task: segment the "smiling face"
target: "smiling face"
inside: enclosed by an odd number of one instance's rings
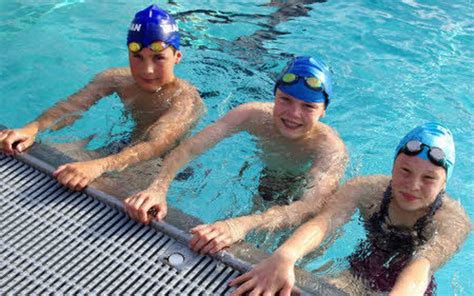
[[[174,65],[179,63],[181,58],[181,54],[179,50],[174,52],[172,47],[169,47],[159,52],[155,52],[148,48],[144,48],[140,51],[136,53],[129,52],[129,59],[132,76],[139,86],[146,91],[153,92],[165,84],[174,80]]]
[[[304,137],[309,134],[318,123],[320,118],[324,116],[325,112],[325,103],[308,103],[289,95],[277,89],[275,96],[275,102],[273,112],[273,120],[276,128],[284,137],[296,140]]]
[[[392,175],[392,192],[395,201],[400,208],[407,211],[415,211],[424,209],[430,206],[434,201],[439,193],[445,188],[446,180],[446,173],[444,168],[434,165],[430,161],[414,156],[409,156],[403,153],[400,153],[394,163]]]

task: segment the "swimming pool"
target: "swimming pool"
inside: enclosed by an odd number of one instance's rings
[[[351,154],[351,160],[346,178],[362,174],[390,173],[393,151],[401,135],[422,122],[436,120],[444,122],[453,131],[457,146],[457,164],[447,192],[459,200],[472,218],[474,211],[474,203],[470,197],[474,188],[472,177],[474,130],[473,103],[474,33],[473,6],[467,1],[368,1],[332,1],[287,7],[266,5],[267,1],[178,1],[158,4],[177,14],[184,37],[184,58],[176,71],[181,77],[191,80],[200,90],[208,107],[208,113],[194,130],[199,130],[238,104],[251,101],[267,101],[272,99],[272,78],[285,62],[289,54],[306,54],[322,57],[333,69],[335,84],[335,96],[323,121],[335,127],[345,141]],[[75,1],[10,1],[3,5],[0,22],[3,57],[0,63],[1,89],[0,124],[17,127],[31,120],[59,99],[80,88],[98,72],[109,67],[127,65],[125,41],[126,30],[134,12],[148,5],[151,1],[115,1],[111,3]],[[256,190],[261,163],[258,158],[259,151],[249,135],[239,135],[226,140],[192,163],[194,175],[187,180],[174,182],[169,195],[170,204],[207,222],[250,211],[253,194]],[[112,135],[117,135],[131,126],[130,119],[122,114],[123,107],[117,98],[112,96],[102,101],[73,126],[60,132],[42,135],[44,140],[65,141],[96,133],[98,138],[90,145],[98,145]],[[436,273],[439,295],[468,295],[474,288],[474,284],[469,274],[474,258],[474,241],[471,234],[461,250],[449,263]],[[344,230],[358,235],[343,236],[323,256],[308,264],[307,269],[315,269],[332,259],[339,260],[351,252],[363,231],[355,218]],[[209,210],[203,211],[202,204],[207,204]]]

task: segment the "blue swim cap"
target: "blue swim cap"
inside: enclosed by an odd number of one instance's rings
[[[277,88],[283,92],[294,97],[309,103],[323,102],[327,105],[329,104],[332,93],[332,81],[330,72],[328,67],[321,61],[308,56],[299,56],[294,58],[290,61],[279,75],[274,90],[274,94]],[[281,78],[288,73],[294,74],[300,77],[317,77],[321,83],[322,90],[315,90],[308,87],[303,79],[298,79],[297,83],[288,84],[282,83]]]
[[[162,41],[172,46],[177,49],[179,49],[180,43],[180,36],[178,31],[178,27],[172,16],[165,11],[159,8],[155,5],[151,5],[145,9],[136,13],[136,14],[130,25],[128,33],[127,44],[134,42],[140,43],[142,47],[147,47],[152,43],[156,41]]]
[[[454,140],[451,131],[444,126],[438,123],[430,122],[417,127],[411,131],[401,140],[396,149],[395,159],[397,157],[401,150],[409,141],[416,140],[430,147],[437,147],[444,151],[445,157],[444,161],[446,170],[447,180],[451,177],[455,162],[455,151]],[[429,147],[424,147],[422,151],[418,154],[416,156],[429,161],[428,153]]]

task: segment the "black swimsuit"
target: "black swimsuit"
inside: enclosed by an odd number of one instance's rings
[[[276,202],[278,204],[283,205],[287,205],[299,198],[306,183],[306,178],[304,174],[300,175],[295,175],[283,174],[264,168],[260,175],[258,191],[259,195],[266,201]]]
[[[371,290],[375,291],[386,292],[390,291],[393,287],[399,274],[411,259],[417,247],[422,245],[428,240],[424,235],[425,228],[432,222],[432,218],[436,211],[442,204],[442,198],[445,193],[440,193],[432,204],[428,213],[424,216],[418,219],[413,227],[394,226],[387,223],[389,205],[392,197],[390,184],[385,192],[379,212],[373,214],[371,218],[364,223],[368,235],[368,239],[361,243],[354,254],[349,257],[349,261],[352,273],[356,276],[362,278]],[[429,285],[424,295],[433,295],[433,291],[436,285],[433,276]]]

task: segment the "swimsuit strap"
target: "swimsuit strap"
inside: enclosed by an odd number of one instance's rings
[[[380,219],[384,219],[382,221],[388,216],[388,210],[390,202],[392,198],[392,189],[391,182],[390,182],[385,191],[384,194],[380,209]]]
[[[425,215],[422,217],[418,219],[414,226],[414,227],[417,232],[418,238],[422,240],[422,241],[426,241],[427,240],[425,236],[423,234],[423,230],[428,223],[432,221],[432,218],[438,209],[441,207],[443,202],[443,198],[445,194],[444,190],[437,195],[437,196],[435,200],[430,206],[429,212]]]
[[[436,212],[441,206],[443,202],[443,198],[446,192],[441,191],[437,196],[434,202],[430,205],[429,210],[427,214],[419,218],[414,225],[414,229],[416,230],[417,236],[421,241],[426,241],[426,237],[423,235],[423,231],[426,225],[429,223]],[[385,219],[388,215],[388,209],[390,202],[392,198],[392,187],[390,182],[385,191],[381,206],[379,211],[374,218],[375,218],[378,223],[378,225],[380,228],[382,224],[385,223]]]
[[[390,183],[385,190],[382,202],[380,206],[380,210],[374,214],[373,215],[370,220],[371,224],[375,226],[379,230],[381,230],[386,218],[388,215],[388,208],[391,198],[392,194],[392,190],[391,183]]]

